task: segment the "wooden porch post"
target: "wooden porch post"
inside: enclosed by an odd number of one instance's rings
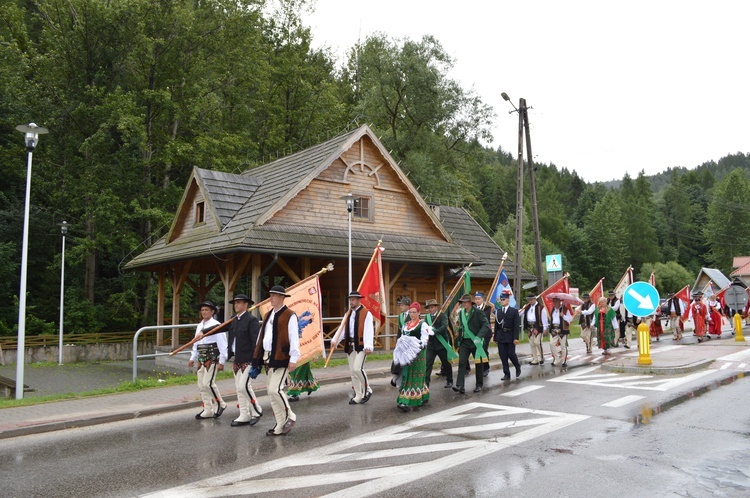
[[[192,261],[188,261],[181,265],[177,265],[174,272],[170,275],[170,281],[173,291],[172,314],[172,325],[178,325],[180,321],[180,303],[181,291],[185,282],[188,277]],[[179,344],[179,329],[172,329],[172,349],[177,348]]]
[[[157,303],[157,318],[156,323],[159,327],[164,325],[165,292],[166,274],[166,270],[163,266],[158,269],[158,280]],[[157,330],[156,341],[156,345],[159,346],[163,345],[163,330]]]

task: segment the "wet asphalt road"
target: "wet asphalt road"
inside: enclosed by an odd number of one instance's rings
[[[299,420],[290,436],[273,438],[264,434],[273,424],[267,397],[260,398],[266,413],[256,427],[230,428],[236,409],[231,407],[219,420],[195,421],[191,410],[140,419],[11,439],[0,443],[0,479],[3,496],[138,496],[155,492],[165,496],[325,496],[498,496],[503,492],[519,496],[749,496],[750,488],[750,380],[733,370],[708,370],[689,375],[656,378],[604,373],[596,368],[576,368],[564,373],[547,368],[502,385],[501,372],[493,371],[482,394],[472,394],[473,377],[467,381],[468,393],[462,396],[442,387],[441,379],[433,379],[429,405],[406,414],[395,409],[395,391],[384,379],[374,382],[375,393],[367,405],[348,406],[348,384],[325,385],[322,390],[293,404]]]

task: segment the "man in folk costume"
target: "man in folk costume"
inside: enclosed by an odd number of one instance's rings
[[[484,338],[491,333],[490,326],[485,314],[473,306],[471,294],[466,293],[459,300],[461,307],[458,316],[459,341],[459,363],[457,379],[453,390],[462,394],[465,393],[464,382],[467,367],[469,363],[469,356],[474,355],[476,363],[487,361],[487,353],[483,349]],[[481,392],[483,384],[483,369],[480,364],[475,369],[475,377],[476,381],[474,393]]]
[[[590,301],[590,294],[586,293],[582,294],[583,303],[576,312],[576,314],[580,314],[579,322],[581,329],[581,337],[586,347],[586,354],[592,354],[592,340],[595,333],[595,329],[593,326],[593,319],[596,306]]]
[[[260,322],[255,316],[247,312],[248,307],[254,303],[246,294],[236,294],[232,300],[236,316],[229,326],[229,358],[234,357],[233,370],[239,410],[240,414],[230,425],[234,427],[256,424],[262,415],[262,410],[252,387],[252,380],[250,373],[253,354],[258,338],[260,327]]]
[[[621,306],[621,300],[618,298],[613,290],[608,292],[608,304],[615,312],[619,327],[615,329],[616,335],[615,342],[615,346],[619,345],[620,341],[624,339],[625,331],[625,319],[623,316],[622,311],[624,311],[624,306]]]
[[[396,340],[401,336],[404,325],[409,321],[409,308],[412,302],[410,298],[403,296],[397,302],[400,312],[398,316],[398,326]],[[390,371],[391,371],[392,376],[390,384],[395,387],[401,378],[402,374],[402,367],[392,362]]]
[[[640,318],[635,316],[627,310],[627,309],[623,304],[621,312],[621,315],[625,322],[626,326],[625,330],[624,343],[624,348],[630,349],[633,335],[637,332],[637,327],[640,322]]]
[[[269,290],[269,298],[272,308],[264,317],[260,332],[260,336],[253,355],[253,366],[257,373],[264,367],[267,375],[267,391],[275,420],[275,426],[267,431],[266,436],[277,436],[288,434],[296,423],[296,415],[292,410],[284,390],[287,372],[293,372],[300,357],[299,338],[299,325],[297,315],[284,304],[284,299],[290,296],[282,286],[276,285]]]
[[[223,371],[227,356],[227,336],[223,333],[216,333],[204,338],[202,335],[221,324],[213,316],[216,311],[215,305],[208,300],[199,305],[201,320],[196,329],[195,337],[201,336],[200,340],[193,344],[192,352],[187,366],[191,369],[198,360],[197,383],[203,405],[203,411],[196,415],[196,419],[218,418],[223,412],[227,406],[221,396],[215,381],[216,371]]]
[[[544,365],[544,357],[542,347],[542,343],[544,332],[548,327],[547,313],[543,306],[538,305],[536,295],[531,295],[526,297],[527,303],[520,313],[522,318],[523,328],[529,338],[529,342],[531,347],[532,358],[531,365]]]
[[[509,305],[511,293],[505,290],[500,296],[500,307],[496,310],[495,321],[494,339],[498,346],[498,352],[501,359],[504,376],[501,380],[510,380],[510,376],[509,359],[515,367],[516,378],[520,377],[521,367],[517,357],[515,348],[519,341],[520,317],[517,309]]]
[[[494,310],[494,306],[485,300],[485,294],[481,292],[477,291],[474,296],[476,308],[484,313],[488,321],[492,327],[493,321],[492,317]],[[484,350],[489,353],[489,346],[493,336],[490,334],[484,339]],[[484,377],[488,377],[490,370],[490,366],[489,361],[483,364],[484,366],[483,373]]]
[[[574,320],[569,306],[557,298],[553,298],[553,305],[550,320],[550,343],[552,355],[552,367],[561,362],[562,367],[567,367],[567,357],[568,349],[567,338],[570,333],[570,323]],[[557,363],[558,357],[560,361]]]
[[[702,299],[703,295],[702,292],[697,292],[693,294],[694,302],[690,304],[690,313],[692,316],[694,324],[694,332],[697,337],[699,343],[706,339],[711,339],[707,334],[707,322],[709,318],[708,313],[708,309],[706,305],[702,303]]]
[[[426,302],[428,312],[425,317],[425,322],[433,328],[434,335],[429,336],[426,348],[426,369],[425,380],[428,388],[430,384],[430,378],[436,356],[439,357],[443,366],[447,365],[446,374],[446,381],[445,388],[449,388],[453,386],[453,373],[448,354],[448,348],[452,349],[450,335],[448,329],[448,316],[444,313],[439,314],[439,307],[438,303],[435,299],[431,299]]]
[[[335,348],[343,339],[345,343],[345,351],[347,355],[354,392],[354,397],[350,399],[349,404],[362,404],[369,400],[372,392],[369,388],[368,379],[364,367],[366,356],[373,352],[374,344],[374,320],[372,314],[361,303],[362,295],[357,291],[352,291],[349,295],[349,309],[342,324],[342,330],[337,331],[338,340],[334,345],[333,341],[330,347]]]
[[[720,338],[722,333],[723,311],[720,302],[717,300],[715,295],[711,295],[709,299],[708,308],[710,316],[710,321],[708,334],[713,334]]]
[[[670,292],[666,304],[668,319],[668,328],[673,334],[673,340],[678,340],[682,339],[682,335],[681,318],[683,310],[681,301],[674,293]]]

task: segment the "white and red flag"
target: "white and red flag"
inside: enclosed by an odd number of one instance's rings
[[[682,316],[682,320],[684,321],[690,318],[690,307],[691,299],[690,288],[688,284],[673,296],[677,298],[683,303],[684,309]]]
[[[615,295],[617,299],[622,300],[626,289],[633,283],[633,269],[630,265],[621,278],[614,290]]]

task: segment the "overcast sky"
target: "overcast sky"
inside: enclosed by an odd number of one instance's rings
[[[434,35],[456,62],[452,77],[468,89],[473,88],[496,111],[493,145],[517,155],[517,114],[507,114],[512,107],[499,96],[504,90],[518,106],[520,96],[527,100],[534,160],[574,170],[587,182],[621,179],[626,172],[635,178],[640,170],[652,175],[672,166],[694,167],[733,153],[750,151],[750,1],[736,0],[691,1],[635,0],[624,2],[569,0],[562,1],[444,0],[317,0],[316,11],[306,17],[306,24],[312,27],[315,46],[328,46],[343,60],[345,52],[361,37],[379,31],[396,38],[420,39],[425,34]]]

